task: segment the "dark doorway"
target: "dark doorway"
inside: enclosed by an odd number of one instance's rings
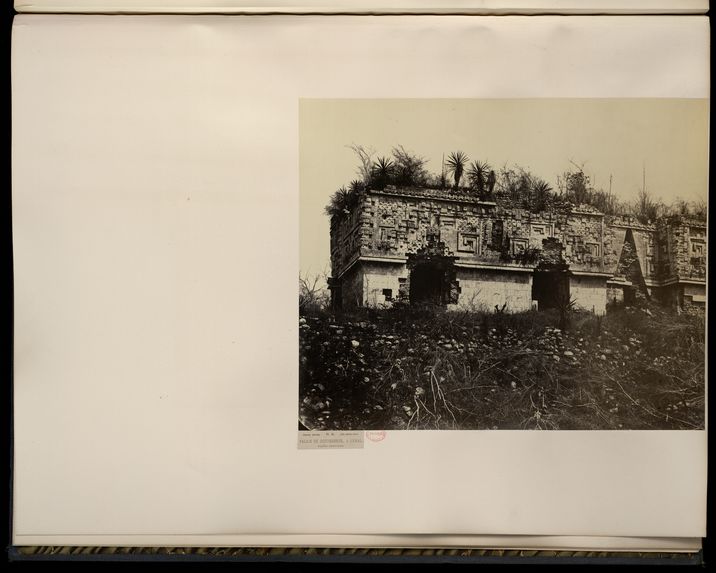
[[[445,269],[437,265],[428,263],[416,265],[411,272],[409,298],[411,304],[436,305],[443,305],[446,298],[445,295]]]
[[[569,276],[565,271],[549,270],[542,271],[536,270],[533,277],[532,298],[537,301],[539,310],[554,308],[558,308],[562,302],[569,301]]]
[[[457,271],[454,265],[456,258],[443,242],[438,240],[435,235],[429,235],[427,244],[413,253],[408,254],[406,265],[410,272],[407,283],[403,288],[407,292],[409,301],[411,305],[445,306],[449,304],[457,304],[460,292],[459,282],[457,278]]]

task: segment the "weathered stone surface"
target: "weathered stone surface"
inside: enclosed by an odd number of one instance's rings
[[[536,213],[510,206],[508,201],[484,202],[464,191],[389,187],[382,191],[370,190],[362,193],[356,207],[349,213],[331,222],[331,288],[338,303],[347,306],[386,306],[409,297],[411,270],[407,260],[430,245],[441,244],[454,260],[455,270],[445,289],[453,289],[445,303],[456,308],[476,307],[490,310],[505,305],[505,312],[529,310],[532,306],[532,272],[540,262],[552,262],[556,251],[559,260],[570,272],[570,295],[578,306],[602,315],[608,303],[629,302],[633,296],[657,297],[665,303],[681,307],[705,302],[705,275],[707,252],[706,227],[704,223],[673,217],[645,225],[629,216],[608,217],[591,208],[569,206]]]

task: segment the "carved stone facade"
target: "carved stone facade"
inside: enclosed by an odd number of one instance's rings
[[[400,300],[414,304],[440,304],[449,308],[492,310],[495,306],[513,312],[559,305],[557,291],[565,290],[576,305],[602,315],[608,302],[627,302],[641,298],[656,298],[675,307],[705,304],[707,242],[705,223],[676,218],[663,219],[652,225],[645,225],[630,217],[609,217],[593,209],[572,207],[536,213],[480,200],[467,193],[416,188],[406,189],[390,188],[365,191],[353,211],[331,221],[331,255],[332,277],[329,283],[335,306],[384,306]]]

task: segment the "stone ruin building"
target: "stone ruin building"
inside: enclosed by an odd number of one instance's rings
[[[401,301],[412,304],[432,304],[452,309],[521,311],[557,307],[572,299],[576,306],[603,315],[609,303],[632,303],[640,299],[653,299],[677,309],[706,306],[707,223],[678,217],[665,218],[646,225],[629,216],[607,216],[589,206],[569,207],[536,213],[500,202],[484,201],[462,190],[390,187],[362,192],[356,206],[342,217],[332,217],[330,233],[332,277],[328,280],[334,309],[360,306],[383,307]]]

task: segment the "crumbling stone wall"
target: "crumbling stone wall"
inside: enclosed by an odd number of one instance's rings
[[[563,215],[563,222],[559,229],[562,243],[565,249],[564,258],[569,265],[571,270],[590,272],[603,272],[615,262],[616,257],[614,252],[605,248],[605,230],[604,215],[580,211]]]
[[[369,306],[382,307],[387,307],[391,306],[393,302],[399,298],[401,287],[401,279],[406,279],[408,275],[408,270],[404,265],[369,263],[364,263],[363,268],[365,277],[363,286],[364,290],[364,303]]]
[[[683,287],[683,306],[685,307],[696,306],[700,308],[705,308],[705,304],[706,300],[705,293],[700,285],[684,284]]]
[[[705,280],[706,276],[707,247],[706,226],[703,222],[693,221],[680,217],[672,217],[661,222],[658,228],[657,242],[661,261],[659,266],[660,276],[663,280],[674,279],[688,279]]]
[[[443,242],[460,258],[475,258],[498,259],[499,251],[488,253],[490,240],[486,238],[490,232],[488,213],[493,209],[492,205],[481,205],[476,202],[464,204],[431,198],[423,198],[408,196],[393,196],[389,190],[384,192],[372,192],[366,207],[366,224],[363,229],[363,236],[366,240],[363,244],[362,254],[377,257],[394,257],[405,258],[409,254],[427,246],[431,237],[436,238]]]
[[[607,281],[606,286],[606,292],[607,304],[612,304],[619,305],[624,302],[624,292],[623,285],[609,281]]]
[[[389,189],[381,192],[371,192],[364,208],[364,225],[361,231],[361,253],[369,256],[402,258],[426,245],[430,236],[436,234],[461,261],[519,267],[525,261],[520,255],[531,249],[540,250],[546,238],[557,237],[565,246],[564,258],[575,270],[596,271],[604,269],[603,237],[604,233],[603,215],[588,213],[573,214],[546,212],[535,214],[523,209],[511,209],[497,208],[494,204],[475,201],[458,202],[440,198],[394,194],[394,190]]]
[[[366,197],[362,195],[357,207],[350,212],[339,218],[334,216],[331,220],[330,233],[331,267],[333,277],[337,277],[356,259],[360,256],[364,229],[367,221],[364,209]]]
[[[700,279],[705,280],[707,269],[708,244],[706,238],[706,225],[702,224],[692,224],[688,225],[688,266],[690,279]]]
[[[464,191],[425,189],[399,189],[389,186],[385,190],[364,192],[352,212],[331,223],[331,261],[333,278],[343,285],[344,301],[360,293],[363,303],[384,304],[405,294],[408,271],[402,269],[409,255],[436,241],[443,242],[463,267],[473,265],[496,267],[504,272],[497,275],[507,285],[512,284],[512,274],[522,270],[535,268],[547,241],[558,241],[564,262],[573,273],[594,273],[615,277],[608,286],[602,278],[572,283],[585,308],[601,308],[602,292],[606,301],[622,301],[629,281],[646,296],[656,295],[663,300],[684,300],[684,294],[670,295],[666,285],[686,278],[703,284],[695,287],[705,293],[707,248],[705,224],[679,217],[661,220],[654,224],[644,224],[629,216],[605,216],[591,208],[563,205],[558,209],[536,213],[512,206],[509,201],[485,202]],[[459,298],[471,301],[476,292],[493,288],[492,281],[466,271]],[[526,303],[523,291],[510,293],[505,286],[503,301],[509,301],[506,295],[517,297],[511,307],[530,308],[531,296]],[[375,264],[354,267],[344,281],[342,274],[358,259],[379,259]],[[493,293],[488,297],[490,307],[499,297]],[[354,277],[359,270],[367,277],[360,280]]]
[[[600,277],[574,275],[570,277],[570,297],[574,299],[577,306],[585,310],[593,311],[595,314],[602,315],[606,313],[607,295],[607,287],[606,283],[607,277]]]
[[[530,272],[508,272],[497,270],[458,268],[457,277],[460,289],[460,296],[456,305],[450,305],[454,308],[475,311],[494,311],[495,306],[501,308],[506,303],[505,312],[518,312],[530,310],[532,298],[532,277]]]
[[[706,295],[704,286],[700,284],[671,284],[665,286],[659,291],[660,297],[660,301],[664,304],[680,310],[700,312],[705,311]]]
[[[605,218],[604,241],[603,251],[605,255],[605,262],[603,270],[605,273],[609,273],[613,275],[617,272],[618,263],[624,243],[628,227],[613,224],[611,218]]]
[[[636,218],[629,216],[605,217],[605,252],[611,253],[609,261],[605,266],[605,270],[613,274],[618,274],[617,266],[622,256],[622,250],[627,238],[627,231],[631,231],[637,259],[642,275],[646,278],[657,279],[658,259],[656,232],[655,225],[642,224]]]

